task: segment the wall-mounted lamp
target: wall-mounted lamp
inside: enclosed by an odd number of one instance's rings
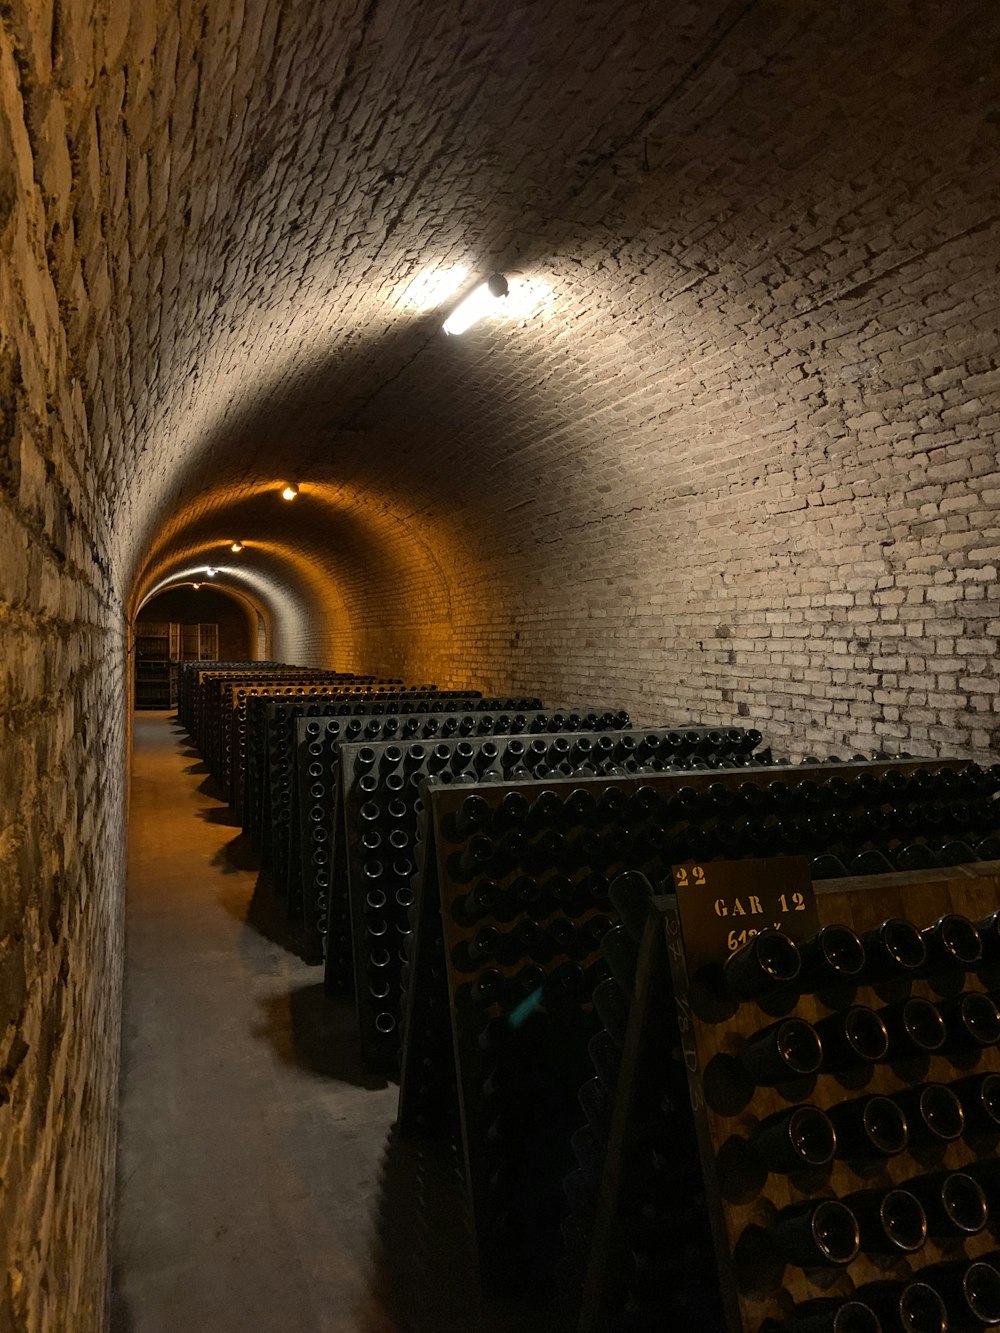
[[[295,484],[290,484],[285,485],[281,492],[281,498],[286,501],[292,501],[299,495],[299,487]]]
[[[234,541],[231,545],[230,549],[235,554],[239,554],[244,548],[243,543],[239,541]]]
[[[494,274],[484,283],[475,288],[452,312],[442,327],[447,334],[454,336],[460,335],[494,310],[498,301],[507,296],[509,288],[506,278],[501,274]]]

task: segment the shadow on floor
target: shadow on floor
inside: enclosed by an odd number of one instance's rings
[[[245,832],[241,832],[223,847],[212,860],[212,864],[221,868],[224,873],[255,871],[259,865],[259,858],[252,845],[250,838]]]
[[[222,803],[229,812],[228,800],[216,780],[210,774],[200,783],[196,789],[197,793]]]
[[[388,1137],[382,1164],[376,1228],[374,1293],[400,1333],[527,1333],[563,1333],[566,1327],[553,1310],[536,1308],[512,1298],[481,1292],[465,1198],[457,1165],[457,1148],[404,1138],[394,1128]],[[361,1314],[360,1333],[382,1333],[385,1323],[376,1323]]]
[[[303,954],[300,923],[288,919],[287,900],[275,893],[273,879],[267,870],[261,870],[257,876],[251,900],[247,902],[244,891],[238,887],[232,892],[226,891],[219,895],[218,902],[229,915],[244,924],[249,930],[300,958]],[[213,864],[220,865],[230,873],[255,869],[259,861],[250,847],[247,836],[241,833],[221,850],[213,860]]]
[[[384,1077],[366,1073],[360,1066],[358,1049],[357,1024],[353,1000],[326,996],[321,978],[314,984],[303,986],[287,993],[267,996],[261,1003],[264,1021],[254,1034],[268,1040],[281,1061],[321,1076],[370,1090],[386,1088],[387,1082]]]
[[[208,774],[209,770],[206,764],[202,761],[186,767],[182,770],[185,774],[192,775],[201,775]]]
[[[197,815],[207,822],[236,828],[240,827],[240,822],[234,811],[227,807],[218,807],[216,808],[200,809]]]

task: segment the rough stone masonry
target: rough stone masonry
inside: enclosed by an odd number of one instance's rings
[[[0,820],[0,1330],[90,1333],[104,1325],[119,1019],[130,615],[149,588],[245,539],[244,565],[226,575],[272,624],[275,653],[296,660],[628,707],[638,721],[749,719],[791,753],[892,747],[993,758],[998,734],[1000,116],[997,6],[986,1],[613,0],[415,4],[415,0],[145,0],[5,0],[0,15],[0,696],[4,726]],[[411,284],[461,265],[472,279],[502,270],[521,304],[458,340],[440,335],[440,309],[420,309]],[[274,498],[287,479],[303,484],[294,506]]]

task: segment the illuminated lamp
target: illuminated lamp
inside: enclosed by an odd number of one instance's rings
[[[442,326],[447,334],[454,336],[462,334],[480,320],[494,311],[498,302],[507,296],[509,290],[507,280],[502,274],[494,274],[484,283],[475,288],[452,312]]]

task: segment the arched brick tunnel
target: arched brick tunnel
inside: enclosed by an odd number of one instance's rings
[[[998,696],[1000,123],[995,4],[896,0],[880,5],[744,0],[684,3],[418,4],[403,0],[142,4],[113,0],[12,0],[0,13],[0,491],[5,783],[0,834],[0,1180],[5,1194],[0,1302],[12,1329],[97,1329],[103,1321],[119,1026],[130,626],[143,600],[208,566],[267,619],[273,655],[289,661],[626,707],[638,721],[751,719],[792,754],[883,744],[984,759],[996,750]],[[504,311],[458,339],[439,327],[458,295],[494,271],[511,283]]]

